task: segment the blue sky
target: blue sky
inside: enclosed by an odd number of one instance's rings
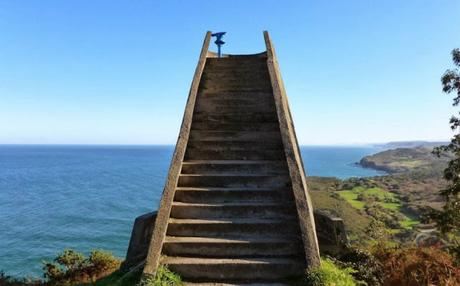
[[[440,76],[451,64],[450,51],[460,45],[460,1],[427,0],[399,1],[234,1],[227,2],[211,1],[9,1],[1,0],[0,5],[0,143],[147,144],[172,144],[176,141],[188,92],[205,31],[227,31],[224,53],[256,53],[264,50],[262,31],[268,29],[275,44],[300,143],[316,145],[366,143],[400,140],[447,140],[452,134],[448,126],[448,119],[455,110],[450,105],[450,97],[441,93]]]

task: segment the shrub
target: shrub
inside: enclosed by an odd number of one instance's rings
[[[70,249],[65,250],[56,257],[53,262],[44,262],[43,271],[44,269],[44,276],[47,280],[49,285],[57,285],[62,286],[69,285],[73,285],[77,283],[81,283],[92,282],[117,270],[121,262],[110,253],[99,250],[93,250],[88,258],[87,258],[82,254]]]
[[[369,238],[373,240],[383,240],[385,241],[389,239],[390,235],[390,233],[386,226],[382,221],[372,218],[371,222],[369,224],[364,231],[365,233],[368,237]]]
[[[379,260],[382,265],[382,269],[384,277],[384,285],[418,286],[419,285],[442,285],[447,286],[460,285],[460,268],[455,263],[453,259],[449,254],[438,247],[395,247],[391,248],[387,247],[377,247],[374,251],[374,256]]]
[[[315,269],[308,271],[306,277],[306,284],[312,286],[345,286],[366,285],[362,282],[357,282],[352,275],[357,271],[349,267],[340,268],[330,259],[326,258],[321,260],[321,266]]]
[[[111,253],[100,250],[93,250],[90,255],[86,267],[86,271],[89,276],[95,278],[103,276],[113,272],[114,271],[119,268],[120,264],[120,260],[116,259]]]
[[[343,267],[347,267],[351,268],[355,270],[352,274],[355,279],[357,280],[366,282],[369,286],[377,286],[382,285],[383,281],[382,265],[369,251],[358,249],[350,249],[338,258],[339,261],[337,263]]]

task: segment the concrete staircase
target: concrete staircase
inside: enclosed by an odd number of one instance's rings
[[[288,171],[265,56],[234,56],[225,58],[207,58],[198,92],[188,143],[169,218],[166,236],[163,246],[161,263],[166,264],[186,281],[203,282],[272,282],[291,276],[301,276],[306,267],[302,252],[299,224]]]
[[[152,232],[143,232],[151,216],[140,218],[134,228],[128,252],[129,261],[134,261],[145,254],[144,279],[150,278],[156,275],[159,264],[164,264],[181,276],[184,281],[196,284],[212,285],[245,284],[270,284],[283,283],[292,278],[302,276],[306,268],[319,265],[319,249],[316,234],[312,206],[307,189],[305,176],[292,120],[272,43],[266,31],[264,35],[267,51],[257,55],[225,55],[221,58],[208,51],[211,34],[207,32],[192,83],[178,139]],[[144,249],[146,236],[149,242],[146,256]]]

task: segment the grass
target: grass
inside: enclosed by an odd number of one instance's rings
[[[385,208],[395,210],[399,210],[402,206],[399,200],[393,193],[389,192],[377,187],[370,188],[360,187],[354,187],[353,189],[340,191],[337,193],[354,207],[358,209],[364,209],[366,202],[359,200],[359,195],[365,195],[376,198],[378,200],[379,200],[378,204]],[[390,201],[392,202],[385,202]]]
[[[363,214],[338,196],[335,191],[337,189],[337,185],[340,181],[334,178],[314,177],[307,177],[308,185],[314,208],[315,209],[327,210],[343,219],[350,241],[358,241],[366,238],[365,230],[371,221],[369,217]]]
[[[413,219],[408,217],[406,217],[406,219],[400,222],[402,227],[406,229],[411,229],[415,226],[421,223],[419,222],[421,221]]]
[[[389,164],[390,166],[401,167],[409,169],[413,169],[427,164],[427,162],[420,160],[416,160],[409,158],[405,158],[407,159],[403,159],[397,162],[393,162]]]
[[[143,277],[139,285],[142,286],[178,286],[183,284],[181,277],[177,274],[168,269],[166,265],[162,265],[157,269],[156,276],[154,277]]]
[[[360,210],[365,208],[365,202],[358,200],[358,192],[357,192],[353,190],[348,190],[344,191],[340,191],[339,194],[344,199],[355,208]]]
[[[400,222],[401,227],[405,229],[412,229],[416,225],[420,223],[419,221],[409,217],[403,211],[403,206],[401,202],[395,194],[387,191],[383,189],[376,187],[368,188],[359,186],[354,188],[350,190],[346,190],[338,191],[337,193],[350,204],[350,205],[359,210],[363,210],[366,206],[366,201],[359,199],[360,195],[362,195],[375,198],[378,204],[384,208],[387,209],[399,212],[406,218]]]
[[[378,203],[382,206],[387,209],[398,211],[401,209],[402,205],[401,203],[387,203],[381,202],[383,203]]]
[[[331,259],[325,258],[321,258],[321,266],[315,269],[308,271],[306,278],[306,284],[314,286],[321,286],[325,285],[330,286],[344,286],[367,285],[363,282],[359,282],[355,280],[352,274],[357,271],[349,267],[339,268]]]

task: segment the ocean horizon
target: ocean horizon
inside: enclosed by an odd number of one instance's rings
[[[58,144],[54,145],[38,144],[2,144],[0,148],[0,218],[3,227],[0,236],[0,269],[9,275],[20,276],[40,276],[42,261],[53,259],[57,253],[67,248],[71,248],[86,253],[93,249],[106,249],[122,259],[126,252],[133,222],[137,216],[157,209],[175,145],[100,145]],[[301,151],[307,175],[346,178],[384,175],[384,172],[362,168],[356,164],[363,157],[383,150],[382,147],[370,145],[347,145],[331,146],[303,145]]]

